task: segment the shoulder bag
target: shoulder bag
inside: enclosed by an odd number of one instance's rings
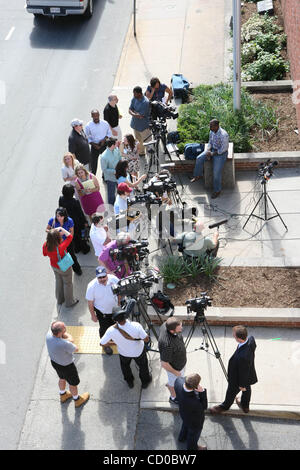
[[[74,262],[69,252],[64,251],[65,255],[62,259],[59,253],[58,246],[57,249],[57,253],[58,259],[57,263],[61,271],[64,272],[71,267],[74,263]]]

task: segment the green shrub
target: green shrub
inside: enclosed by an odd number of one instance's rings
[[[163,259],[159,266],[160,272],[166,284],[171,283],[176,283],[181,280],[185,273],[183,258],[177,255],[173,255],[167,257]]]
[[[269,17],[268,14],[263,15],[253,14],[249,19],[241,28],[241,39],[242,45],[241,50],[242,80],[247,81],[260,81],[282,79],[289,69],[289,63],[282,58],[281,53],[286,44],[286,35],[282,33],[283,29],[274,22],[275,17]]]
[[[245,89],[241,89],[241,112],[233,112],[233,91],[232,86],[225,84],[218,84],[213,86],[202,85],[193,89],[193,102],[181,105],[179,109],[178,126],[181,142],[178,146],[181,153],[183,152],[184,145],[189,142],[207,142],[209,137],[209,121],[213,118],[217,118],[220,122],[222,127],[228,132],[230,141],[234,143],[234,152],[247,152],[251,150],[252,144],[250,133],[252,129],[262,130],[267,131],[276,130],[278,124],[275,111],[271,108],[257,102]]]
[[[278,80],[282,79],[289,70],[289,65],[279,54],[262,51],[258,53],[257,60],[251,63],[245,65],[242,70],[242,80],[247,81],[257,81]]]

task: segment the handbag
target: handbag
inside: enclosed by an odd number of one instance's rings
[[[65,251],[65,255],[62,259],[59,253],[58,247],[56,247],[57,251],[58,260],[57,263],[61,271],[64,272],[68,270],[74,263],[74,262],[70,254],[71,253],[69,253]]]

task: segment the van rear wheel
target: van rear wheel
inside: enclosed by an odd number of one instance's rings
[[[93,13],[93,0],[89,0],[87,8],[84,14],[85,18],[89,19],[90,18],[92,17]]]

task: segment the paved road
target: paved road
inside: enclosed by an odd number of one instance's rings
[[[299,425],[297,421],[249,417],[233,418],[227,416],[213,417],[207,416],[204,425],[199,444],[208,446],[208,450],[299,450]],[[176,442],[180,430],[181,422],[179,415],[161,411],[147,410],[141,410],[139,417],[136,433],[137,438],[135,444],[135,450],[154,450],[157,452],[161,450],[184,450],[184,444]]]
[[[60,171],[62,156],[66,149],[66,140],[70,130],[69,123],[73,117],[80,117],[86,122],[90,116],[90,110],[95,107],[103,108],[114,81],[114,77],[130,17],[127,0],[112,2],[104,0],[95,1],[94,17],[88,22],[79,18],[35,19],[24,10],[24,3],[19,0],[0,0],[0,118],[1,122],[0,137],[1,147],[0,184],[2,191],[0,206],[2,249],[0,255],[0,264],[2,268],[0,309],[0,344],[1,348],[0,365],[1,382],[0,421],[5,424],[0,431],[0,449],[16,449],[29,400],[46,332],[51,318],[54,305],[54,279],[47,260],[42,258],[41,251],[45,228],[56,207],[62,184]]]

